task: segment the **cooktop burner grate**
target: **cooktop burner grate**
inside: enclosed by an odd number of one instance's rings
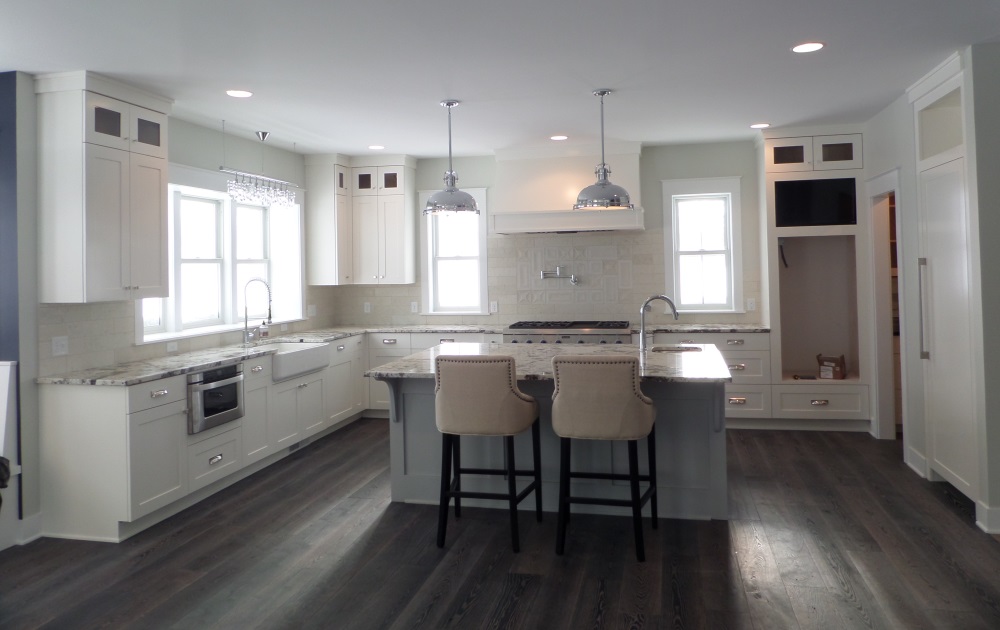
[[[542,329],[546,330],[557,329],[587,329],[618,330],[630,328],[630,322],[623,320],[593,320],[589,321],[521,321],[513,323],[509,327],[510,330],[523,330]]]

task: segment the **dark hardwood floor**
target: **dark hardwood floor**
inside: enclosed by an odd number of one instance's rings
[[[435,547],[436,508],[389,503],[388,436],[386,420],[362,420],[119,545],[47,539],[0,552],[0,628],[481,628],[823,628],[1000,628],[1000,542],[974,527],[972,504],[943,484],[926,482],[903,465],[899,442],[879,442],[864,434],[730,430],[728,440],[731,520],[707,522],[663,520],[655,534],[646,523],[646,563],[635,562],[629,518],[573,515],[565,556],[554,555],[556,515],[548,514],[542,524],[521,518],[521,554],[512,554],[505,511],[464,508],[461,520],[450,520],[445,550]]]

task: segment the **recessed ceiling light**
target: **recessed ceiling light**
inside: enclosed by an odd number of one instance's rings
[[[770,123],[755,123],[750,125],[750,128],[755,129],[762,129],[770,127]]]
[[[554,141],[563,141],[568,139],[568,136],[564,135],[554,135],[549,138]]]
[[[823,48],[825,44],[818,42],[807,42],[794,46],[792,49],[793,52],[800,53],[805,53],[817,51]]]
[[[386,148],[382,145],[370,145],[367,149],[374,150],[383,150]]]
[[[253,94],[252,92],[244,90],[227,90],[226,94],[232,97],[239,98],[250,98]]]

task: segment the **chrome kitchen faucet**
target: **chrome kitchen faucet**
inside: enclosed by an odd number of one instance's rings
[[[646,339],[645,316],[647,310],[652,301],[659,300],[665,301],[670,306],[675,320],[679,319],[679,314],[671,298],[664,295],[653,295],[646,299],[643,303],[640,309],[640,331],[639,350],[640,358],[643,358],[646,350]]]

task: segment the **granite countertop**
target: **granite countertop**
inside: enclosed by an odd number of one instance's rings
[[[387,363],[365,373],[379,380],[395,378],[432,378],[434,374],[433,361],[440,354],[477,356],[504,355],[514,356],[518,380],[552,380],[551,359],[557,355],[613,355],[638,356],[638,346],[630,344],[614,345],[587,344],[570,346],[548,345],[454,343],[446,346],[436,346]],[[691,348],[690,351],[648,352],[642,366],[642,379],[670,382],[693,382],[708,383],[731,382],[731,376],[725,361],[715,345],[689,344],[654,346],[674,349]]]

